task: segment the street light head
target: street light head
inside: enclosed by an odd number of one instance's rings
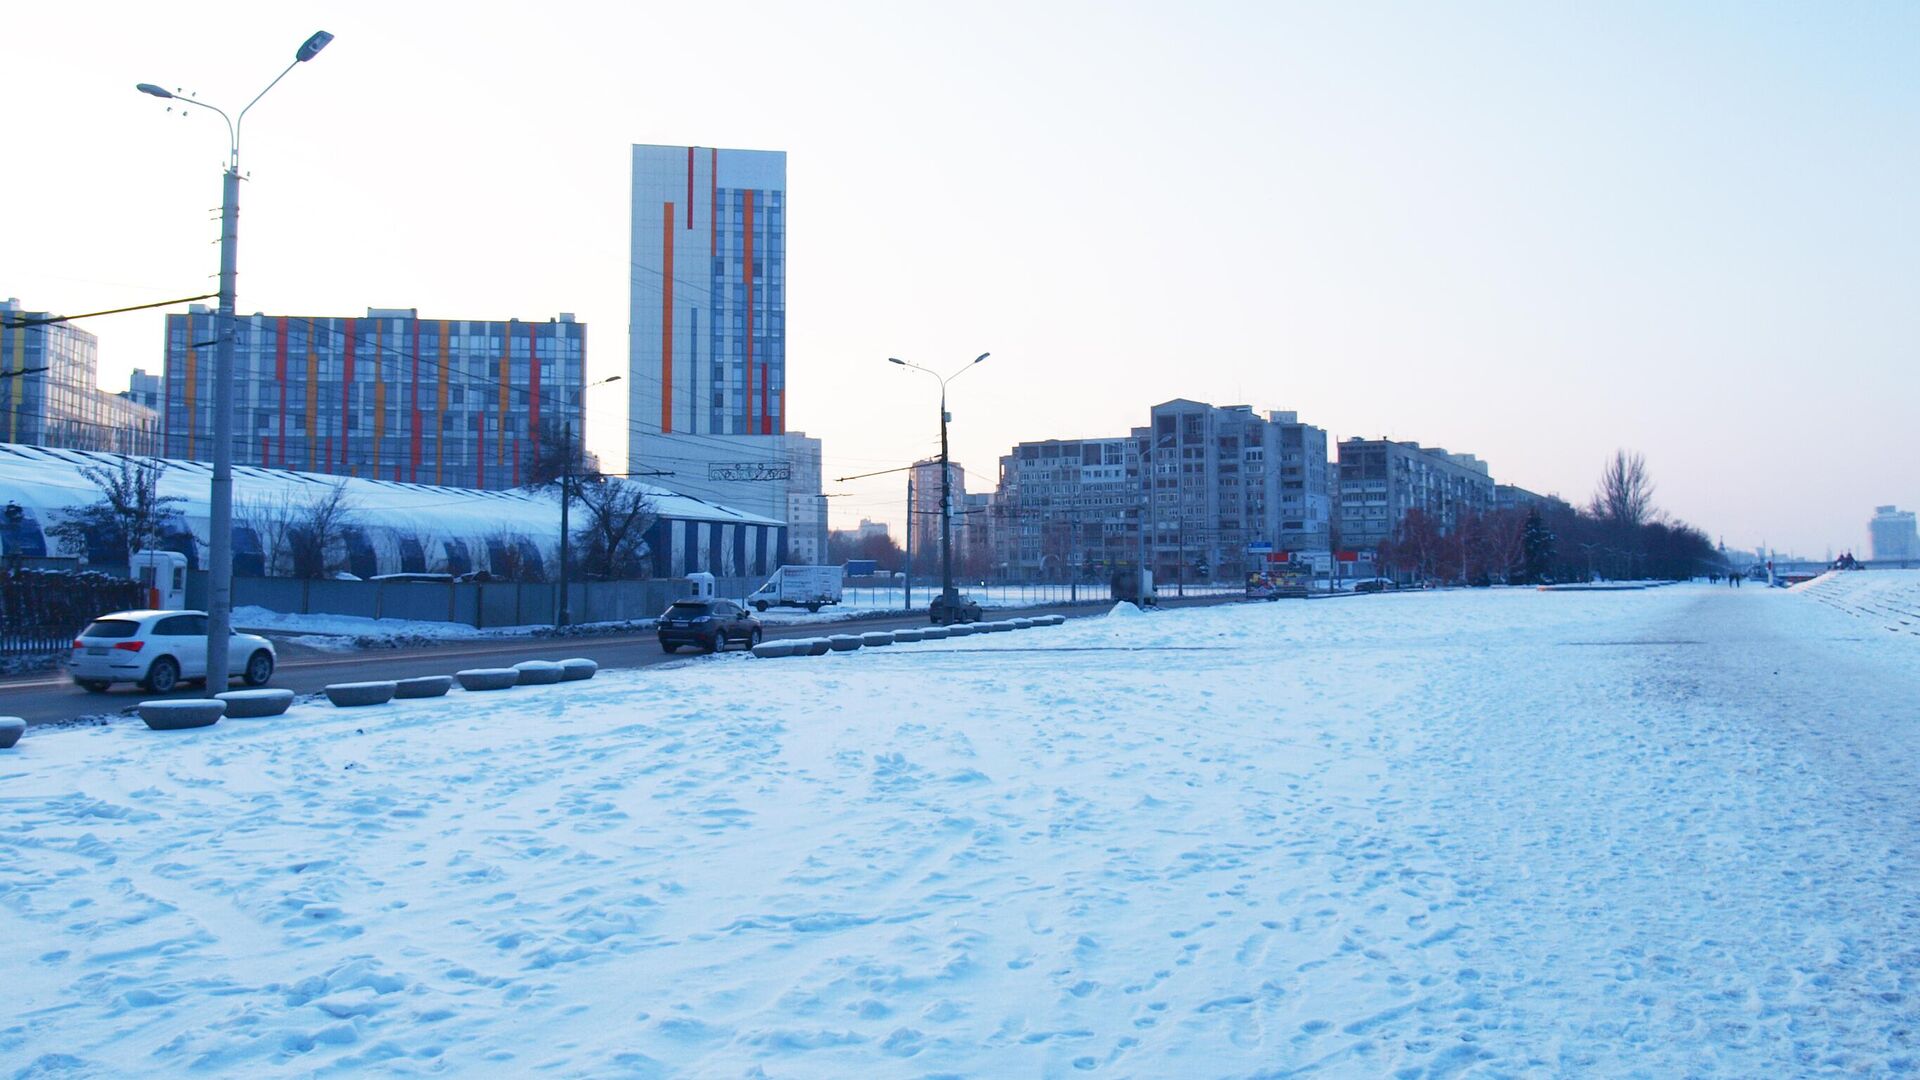
[[[296,53],[296,62],[306,62],[311,60],[321,52],[333,39],[333,35],[325,31],[317,31],[305,41]]]
[[[991,355],[987,352],[983,352],[972,362],[976,364],[982,362]]]
[[[898,358],[889,357],[888,359],[890,363],[903,366],[906,366],[906,362]]]
[[[615,374],[607,378],[602,382],[611,383],[621,381],[622,376]]]
[[[161,87],[150,83],[139,83],[135,88],[140,92],[163,99],[173,99],[175,95]]]

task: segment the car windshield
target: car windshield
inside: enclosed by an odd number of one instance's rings
[[[703,616],[710,614],[710,605],[702,602],[676,602],[670,608],[668,614],[673,617],[684,618]]]
[[[96,638],[130,638],[135,636],[139,629],[139,623],[126,620],[103,619],[92,622],[78,636]]]

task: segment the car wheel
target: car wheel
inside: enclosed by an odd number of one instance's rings
[[[748,641],[749,647],[756,646],[761,643],[763,635],[761,630],[756,628],[750,634]]]
[[[80,679],[75,682],[89,693],[102,693],[107,691],[110,684],[107,680]]]
[[[173,691],[180,682],[180,674],[178,664],[172,658],[163,656],[156,659],[150,667],[143,683],[146,689],[152,692],[164,694]]]
[[[810,613],[817,613],[820,609],[821,605],[816,603],[810,603],[806,605],[806,610]]]
[[[669,654],[675,654],[679,645],[662,640],[661,645],[664,653]]]
[[[247,685],[256,687],[263,686],[269,681],[274,669],[273,657],[265,650],[258,650],[250,657],[243,674],[243,679]]]
[[[726,641],[724,632],[716,630],[712,637],[702,643],[703,650],[708,653],[716,653],[724,649]]]
[[[768,604],[764,601],[756,601],[753,605],[757,611],[763,613],[768,610]]]

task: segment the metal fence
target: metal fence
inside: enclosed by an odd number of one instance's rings
[[[360,618],[459,623],[481,628],[553,624],[557,611],[558,585],[545,583],[407,582],[235,577],[231,599],[235,607],[255,606],[282,614],[355,616]],[[657,617],[673,600],[693,593],[693,584],[684,578],[574,583],[569,586],[569,616],[572,624],[645,620]],[[762,583],[758,578],[721,578],[715,583],[720,596],[742,597]],[[188,603],[203,604],[205,574],[190,573]]]
[[[1112,592],[1107,582],[1075,583],[956,583],[957,591],[989,608],[1010,608],[1075,603],[1111,603]],[[941,592],[938,580],[923,583],[917,580],[911,584],[911,603],[902,584],[850,584],[844,588],[843,607],[851,609],[890,610],[923,610]],[[1163,599],[1185,596],[1229,595],[1244,592],[1244,585],[1239,583],[1173,584],[1156,584],[1156,593]]]
[[[141,607],[143,591],[134,580],[93,572],[59,571],[22,569],[0,572],[0,655],[46,655],[66,651],[77,633],[90,621],[102,613]]]

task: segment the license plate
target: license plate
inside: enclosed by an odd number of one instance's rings
[[[110,652],[110,648],[104,647],[91,646],[86,648],[86,655],[93,656],[102,656],[106,655]]]

